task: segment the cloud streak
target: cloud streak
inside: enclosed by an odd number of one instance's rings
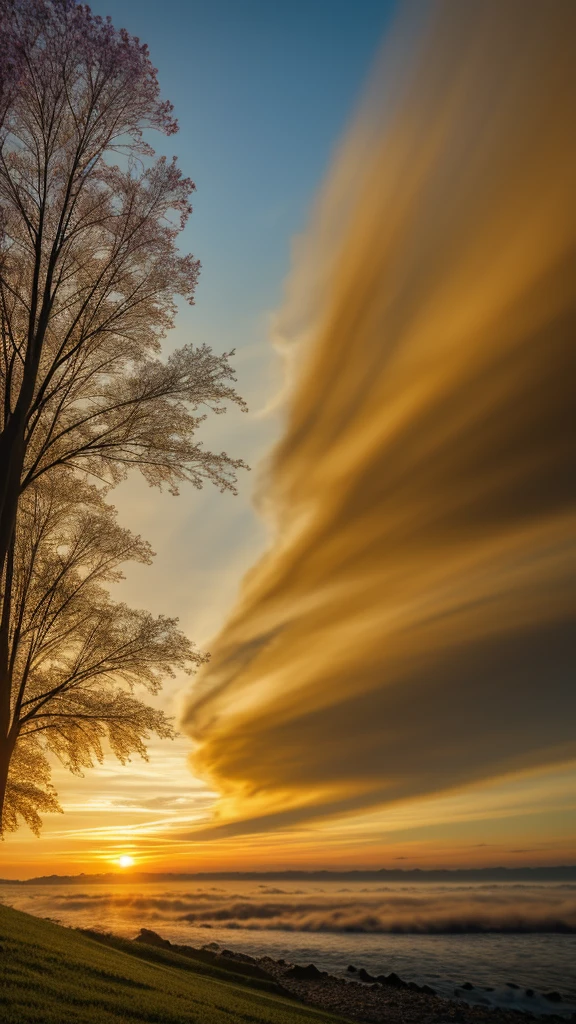
[[[320,196],[309,235],[300,242],[279,329],[287,355],[289,390],[284,436],[268,460],[262,504],[276,526],[271,549],[246,577],[238,605],[214,644],[212,661],[187,702],[183,725],[196,742],[195,769],[221,793],[212,832],[255,831],[430,795],[501,775],[565,762],[576,756],[573,615],[576,605],[574,368],[576,229],[576,140],[571,127],[576,94],[576,9],[566,3],[543,8],[514,1],[457,6],[446,2],[410,7],[387,45],[370,92]]]

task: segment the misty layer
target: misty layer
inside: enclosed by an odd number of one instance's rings
[[[576,6],[569,4],[537,5],[513,0],[457,5],[445,2],[407,14],[391,38],[370,93],[325,185],[307,238],[301,242],[280,325],[290,383],[284,437],[270,458],[262,502],[277,528],[269,551],[246,578],[236,610],[212,647],[212,660],[188,702],[184,726],[197,743],[195,766],[222,794],[214,830],[245,831],[421,796],[516,771],[567,761],[576,756],[575,533],[576,479],[574,338],[576,331],[576,138],[572,126],[576,99]],[[339,924],[329,910],[279,911],[265,927],[352,927],[359,911],[348,908]],[[377,910],[370,928],[389,930],[417,920],[417,911]],[[456,927],[439,906],[423,917],[422,929]],[[469,904],[458,920],[489,928],[492,918]],[[529,921],[551,920],[544,904]]]
[[[269,895],[190,893],[142,896],[111,893],[50,896],[48,909],[57,915],[64,913],[68,921],[71,914],[89,923],[101,916],[119,918],[137,928],[152,922],[161,923],[184,922],[199,927],[220,929],[277,930],[297,932],[442,934],[495,932],[504,933],[576,933],[576,895],[571,887],[546,887],[515,891],[504,888],[419,890],[415,887],[394,892],[374,892],[355,896],[286,893],[280,898],[270,899]]]

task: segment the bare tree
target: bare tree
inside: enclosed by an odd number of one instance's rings
[[[10,758],[12,674],[9,628],[14,619],[20,560],[16,527],[20,496],[60,466],[89,474],[112,486],[136,465],[151,484],[176,490],[183,480],[200,487],[207,479],[222,490],[233,489],[240,461],[206,450],[195,437],[206,411],[223,412],[228,401],[244,406],[234,389],[228,353],[218,357],[206,347],[185,346],[164,361],[160,357],[161,340],[174,323],[177,294],[192,304],[199,263],[177,249],[177,236],[189,217],[192,182],[182,176],[174,160],[156,159],[144,135],[151,128],[170,135],[177,130],[170,104],[160,101],[156,74],[144,45],[71,0],[0,0],[0,28],[9,25],[16,62],[4,92],[6,99],[0,135],[0,763]]]
[[[171,619],[131,609],[111,599],[107,587],[122,578],[121,566],[127,561],[150,562],[150,545],[117,524],[114,509],[105,502],[101,489],[82,481],[68,469],[49,473],[28,488],[20,500],[14,549],[14,587],[9,632],[10,721],[5,759],[0,764],[0,819],[5,830],[15,828],[20,814],[35,831],[40,826],[38,811],[58,809],[51,786],[48,754],[52,753],[74,773],[102,759],[104,737],[122,763],[134,752],[146,757],[145,741],[150,733],[169,738],[174,732],[164,713],[147,705],[134,694],[135,686],[145,687],[152,694],[159,691],[163,678],[178,669],[188,671],[205,660]]]

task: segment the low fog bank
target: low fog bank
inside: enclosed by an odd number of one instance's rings
[[[18,901],[16,906],[73,923],[116,920],[133,923],[134,928],[152,925],[156,928],[179,922],[206,929],[233,930],[386,934],[530,933],[576,934],[576,884],[525,886],[470,885],[429,887],[415,885],[323,890],[318,886],[292,890],[262,885],[253,890],[233,891],[215,887],[193,891],[136,892],[112,890],[62,892],[57,891],[28,890],[26,905]]]

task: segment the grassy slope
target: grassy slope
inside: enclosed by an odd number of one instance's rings
[[[70,929],[0,906],[0,1022],[8,1024],[136,1024],[143,1022],[162,1024],[327,1024],[336,1024],[336,1018],[293,1003],[277,995],[252,988],[251,983],[171,953],[124,942],[111,947]]]

